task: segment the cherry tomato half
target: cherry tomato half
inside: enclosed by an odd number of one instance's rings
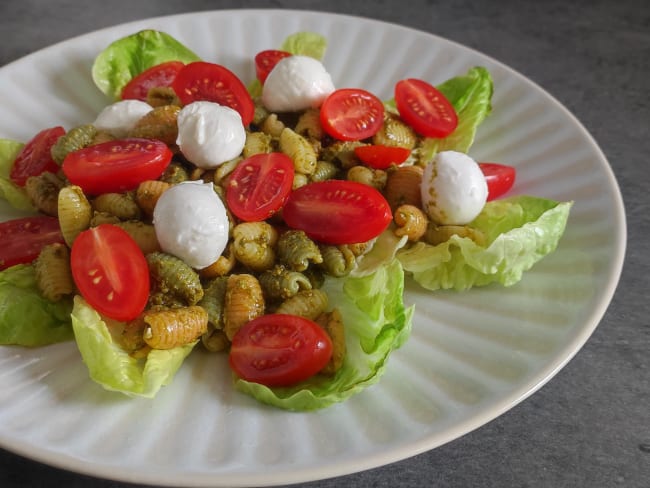
[[[265,50],[258,53],[254,58],[256,71],[256,75],[260,82],[264,83],[268,75],[275,65],[283,58],[291,56],[291,53],[285,51],[272,49],[270,50]]]
[[[127,321],[135,319],[144,309],[148,300],[150,283],[149,271],[145,256],[134,240],[122,229],[112,224],[103,224],[82,232],[74,240],[71,251],[71,268],[74,281],[81,294],[88,304],[101,314],[118,321]]]
[[[497,198],[504,194],[511,189],[514,184],[516,175],[516,171],[514,167],[497,163],[487,162],[479,162],[479,166],[485,176],[488,188],[488,195],[487,200],[489,201]]]
[[[197,61],[185,65],[176,76],[172,86],[180,101],[185,105],[195,101],[212,101],[236,110],[240,114],[244,126],[248,126],[254,117],[254,103],[245,86],[235,74],[223,66],[212,63]]]
[[[169,61],[154,66],[145,70],[130,80],[122,90],[121,99],[136,99],[146,101],[148,92],[151,88],[166,87],[171,86],[179,71],[184,67],[184,63],[177,61]]]
[[[395,146],[378,145],[357,146],[353,149],[357,157],[366,165],[375,169],[387,169],[393,164],[401,164],[408,158],[411,152],[408,148]]]
[[[283,217],[287,225],[292,228],[302,230],[313,239],[329,244],[339,245],[365,242],[377,236],[386,229],[393,217],[388,203],[381,193],[368,185],[346,180],[327,180],[327,181],[311,183],[298,188],[291,193],[283,209]]]
[[[271,386],[288,386],[304,380],[314,375],[328,363],[332,354],[332,343],[326,332],[315,322],[299,316],[283,314],[268,314],[255,319],[244,325],[233,337],[229,358],[230,366],[237,375],[245,380]]]
[[[43,130],[37,134],[28,142],[24,146],[17,156],[10,171],[10,179],[17,185],[24,186],[27,179],[31,176],[37,176],[45,172],[55,173],[59,170],[59,166],[52,158],[51,153],[51,149],[60,136],[65,135],[65,130],[61,125]]]
[[[291,158],[282,153],[263,153],[254,155],[240,162],[229,177],[226,189],[226,199],[229,209],[240,219],[246,221],[259,221],[264,220],[280,209],[287,199],[292,188],[294,173],[294,166]]]
[[[0,223],[0,258],[0,270],[19,264],[25,264],[30,263],[37,257],[44,246],[55,243],[64,243],[57,218],[46,216],[33,216],[6,221]]]
[[[325,99],[321,107],[320,114],[321,123],[326,133],[335,139],[344,140],[359,140],[371,137],[379,130],[383,122],[384,106],[380,99],[371,93],[361,89],[351,88],[337,89]]]
[[[122,192],[136,188],[138,184],[145,180],[156,179],[161,175],[170,163],[172,156],[172,152],[164,142],[158,140],[137,138],[114,140],[94,145],[69,153],[65,158],[62,166],[63,172],[72,184],[77,185],[86,193],[93,195],[111,192]]]
[[[418,133],[423,136],[428,137],[444,138],[453,132],[458,124],[458,118],[453,106],[440,91],[425,81],[411,78],[399,81],[395,87],[395,101],[400,117]]]

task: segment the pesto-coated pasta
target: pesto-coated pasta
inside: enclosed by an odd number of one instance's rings
[[[260,272],[272,267],[275,261],[275,248],[278,238],[278,233],[274,227],[268,223],[263,222],[246,222],[236,225],[233,229],[233,252],[236,260],[252,270]]]
[[[51,154],[54,161],[61,165],[68,153],[81,149],[90,145],[94,142],[94,137],[96,136],[97,130],[92,124],[87,124],[72,128],[67,133],[60,137],[51,148]]]
[[[97,196],[92,202],[93,208],[99,212],[103,212],[114,215],[120,219],[126,220],[131,219],[139,219],[141,215],[140,209],[134,198],[133,193],[130,192],[126,193],[105,193]]]
[[[310,175],[310,179],[315,182],[322,181],[335,178],[339,175],[340,171],[339,167],[334,162],[330,161],[319,160],[316,164],[316,168],[313,174]]]
[[[424,212],[419,208],[412,205],[405,204],[398,207],[394,213],[394,220],[396,227],[394,230],[394,234],[399,237],[407,236],[409,241],[417,241],[423,236],[427,228],[428,220]]]
[[[172,160],[172,161],[169,165],[165,170],[160,178],[160,180],[173,185],[179,183],[186,181],[190,179],[188,170],[180,162]]]
[[[49,172],[45,172],[39,175],[27,178],[24,188],[27,195],[34,206],[38,211],[51,216],[58,216],[58,194],[61,188],[65,185],[64,181],[54,174]]]
[[[344,245],[339,246],[329,245],[319,245],[323,259],[321,266],[325,273],[335,277],[341,277],[346,276],[351,272],[355,265],[356,261],[356,256],[348,246]]]
[[[153,224],[149,224],[139,220],[128,220],[114,224],[126,231],[134,240],[145,255],[156,252],[161,251],[161,248]]]
[[[289,128],[286,128],[280,133],[279,144],[280,151],[290,157],[294,164],[294,168],[297,173],[308,175],[312,174],[316,169],[317,159],[317,155],[313,147],[306,139]]]
[[[382,170],[369,168],[365,166],[358,165],[350,168],[347,173],[347,180],[353,181],[367,185],[380,190],[385,186],[387,178],[387,173]]]
[[[170,104],[159,106],[154,108],[139,119],[127,136],[134,137],[156,139],[163,141],[169,146],[174,146],[178,135],[177,117],[180,110],[180,106]]]
[[[65,241],[69,247],[80,232],[89,228],[90,222],[93,215],[93,209],[80,187],[73,185],[62,188],[59,192],[58,197],[58,215],[60,228]]]
[[[135,194],[135,202],[143,213],[149,217],[153,216],[153,211],[158,200],[165,191],[171,187],[171,184],[158,180],[147,180],[140,183],[137,188]]]
[[[233,245],[231,241],[222,254],[215,262],[206,267],[198,271],[201,278],[208,279],[224,276],[233,270],[236,263],[237,262],[233,252]]]
[[[43,247],[38,257],[34,262],[34,267],[37,287],[45,298],[53,302],[57,302],[65,296],[72,294],[75,291],[75,287],[70,267],[70,256],[69,249],[63,244],[59,243],[55,243]]]
[[[164,310],[148,311],[144,313],[143,319],[147,325],[143,334],[145,342],[153,349],[170,349],[194,342],[202,336],[207,330],[208,321],[206,312],[202,307],[196,306],[187,307]]]
[[[216,329],[223,329],[223,315],[226,291],[228,278],[225,276],[220,276],[210,281],[208,285],[204,289],[204,294],[198,305],[204,308],[208,315],[208,322]]]
[[[284,300],[296,294],[302,290],[308,290],[312,288],[312,284],[309,278],[300,272],[291,270],[282,265],[275,265],[273,268],[262,273],[259,277],[259,281],[266,299],[272,301]]]
[[[333,375],[342,367],[346,352],[345,331],[342,317],[338,309],[334,308],[332,311],[323,313],[318,316],[315,321],[326,331],[331,340],[332,346],[332,355],[329,362],[319,373],[329,375]]]
[[[285,128],[284,123],[278,119],[277,114],[271,113],[264,119],[260,126],[261,131],[269,135],[274,138],[279,138],[282,132]]]
[[[465,225],[438,225],[429,221],[425,234],[423,236],[423,240],[428,243],[434,245],[440,244],[450,239],[452,235],[469,238],[481,246],[486,246],[487,238],[483,232],[478,229]]]
[[[324,132],[320,120],[320,110],[311,108],[304,111],[299,117],[294,129],[295,132],[303,136],[305,136],[311,139],[320,140],[324,138]]]
[[[246,323],[264,314],[265,310],[265,302],[260,284],[257,278],[250,274],[232,274],[228,277],[226,289],[223,315],[224,331],[230,341],[239,329]]]
[[[252,132],[248,131],[246,134],[245,144],[242,151],[243,158],[247,158],[256,154],[265,153],[269,153],[273,151],[272,137],[264,132]]]
[[[116,216],[105,212],[101,212],[93,211],[92,217],[90,221],[90,227],[94,227],[98,226],[102,224],[117,224],[122,221]]]
[[[178,97],[172,87],[153,87],[148,90],[146,97],[146,102],[153,107],[157,107],[167,105],[182,105]]]
[[[319,289],[312,289],[308,290],[302,290],[282,302],[275,310],[275,313],[296,315],[313,320],[326,310],[328,305],[328,298],[326,293]]]
[[[318,264],[323,262],[323,258],[317,244],[311,239],[307,235],[304,231],[298,230],[289,230],[282,233],[279,238],[277,244],[277,250],[278,260],[292,270],[297,271],[304,271],[312,263]]]
[[[423,169],[418,166],[399,166],[388,171],[384,194],[388,203],[393,211],[401,205],[407,204],[422,208],[422,204],[420,189],[423,173]]]
[[[230,345],[230,341],[223,330],[216,329],[208,322],[208,328],[206,333],[201,336],[201,341],[205,349],[210,352],[221,352],[227,350]]]
[[[359,159],[354,152],[354,148],[368,144],[360,141],[337,141],[325,147],[324,147],[320,157],[323,160],[339,164],[344,170],[361,163]]]
[[[198,273],[183,261],[175,256],[161,252],[155,252],[146,255],[152,282],[152,294],[151,298],[153,304],[175,304],[179,302],[188,305],[194,305],[202,299],[204,293]]]
[[[407,148],[411,150],[415,147],[418,140],[417,136],[413,129],[399,118],[392,115],[387,115],[384,119],[384,121],[378,132],[374,135],[372,140],[373,144],[402,147]]]

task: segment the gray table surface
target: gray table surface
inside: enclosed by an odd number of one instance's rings
[[[153,16],[212,9],[274,7],[338,12],[386,20],[440,35],[474,48],[501,61],[538,83],[572,111],[597,140],[612,166],[622,190],[628,218],[628,247],[622,278],[609,309],[587,344],[556,377],[528,399],[488,424],[441,447],[400,462],[340,478],[304,483],[305,488],[344,486],[375,487],[650,487],[650,308],[648,304],[650,219],[650,96],[650,4],[645,0],[605,0],[491,1],[484,0],[338,1],[212,1],[190,0],[159,1],[3,0],[0,4],[0,66],[53,43],[103,27]],[[7,488],[32,486],[119,488],[133,485],[88,477],[46,466],[0,449],[0,486]]]

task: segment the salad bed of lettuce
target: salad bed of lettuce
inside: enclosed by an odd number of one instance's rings
[[[519,196],[489,202],[471,225],[485,234],[486,243],[478,244],[469,238],[456,236],[439,245],[420,243],[406,247],[404,239],[396,239],[390,230],[378,238],[372,251],[362,259],[356,272],[345,278],[327,277],[324,287],[331,301],[341,312],[346,328],[346,356],[343,367],[332,377],[318,376],[292,387],[272,388],[238,379],[234,381],[235,387],[265,403],[292,410],[314,410],[342,401],[377,381],[381,376],[391,353],[406,341],[411,331],[413,310],[403,302],[405,272],[428,290],[447,289],[464,290],[493,283],[509,286],[520,280],[523,272],[556,248],[566,225],[571,203],[526,196]],[[151,351],[145,359],[133,359],[114,341],[106,321],[79,297],[53,304],[42,298],[36,288],[32,265],[19,265],[0,272],[0,344],[35,346],[75,339],[92,379],[107,389],[137,396],[153,397],[161,387],[169,383],[196,343],[168,351]],[[91,74],[99,89],[110,98],[117,98],[125,84],[144,69],[169,60],[193,61],[199,59],[194,53],[166,34],[154,31],[143,31],[112,43],[97,57]],[[458,129],[446,139],[426,139],[417,150],[419,160],[430,160],[438,151],[451,150],[467,152],[473,141],[478,126],[490,113],[493,88],[489,72],[485,68],[477,67],[438,86],[455,107],[459,118]],[[0,196],[16,208],[23,210],[32,208],[23,191],[9,180],[9,169],[23,143],[0,139]],[[321,59],[327,45],[321,36],[311,33],[298,33],[288,37],[280,49]],[[248,85],[252,94],[260,93],[259,81]],[[385,101],[386,110],[395,111],[394,100]]]

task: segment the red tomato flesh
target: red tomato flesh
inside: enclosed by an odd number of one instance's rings
[[[121,99],[134,99],[146,101],[149,90],[154,88],[171,86],[179,71],[184,67],[184,63],[177,61],[170,61],[159,64],[147,69],[130,80],[122,90]]]
[[[121,228],[108,224],[103,224],[82,232],[74,240],[71,252],[71,268],[74,281],[81,294],[88,304],[101,314],[118,321],[127,321],[135,319],[145,308],[149,296],[150,280],[148,267],[144,254],[133,239]]]
[[[232,108],[240,114],[244,126],[248,126],[254,117],[254,103],[245,86],[235,74],[223,66],[212,63],[198,61],[187,64],[180,70],[172,84],[174,91],[184,105],[197,101],[211,101]]]
[[[516,171],[514,167],[497,163],[487,162],[479,162],[479,166],[485,176],[488,188],[488,201],[493,200],[501,196],[511,189],[514,183],[516,176]]]
[[[283,217],[287,225],[292,228],[302,230],[313,239],[329,244],[338,245],[365,242],[377,236],[386,229],[392,219],[390,206],[382,194],[370,186],[348,180],[330,180],[306,184],[291,193],[283,209]]]
[[[335,139],[344,140],[359,140],[371,137],[379,130],[383,122],[384,110],[383,104],[380,99],[371,93],[361,89],[348,88],[336,90],[325,99],[321,107],[320,116],[322,126],[326,133]]]
[[[64,160],[62,167],[64,173],[71,183],[80,186],[85,193],[92,195],[111,192],[121,192],[134,189],[143,181],[160,177],[171,161],[172,153],[165,143],[159,140],[136,138],[119,139],[91,146],[69,153]]]
[[[309,378],[322,369],[330,360],[332,353],[332,343],[326,332],[315,322],[299,316],[283,314],[268,314],[248,322],[233,337],[229,358],[230,366],[237,375],[245,380],[270,386],[289,386]]]
[[[367,146],[361,146],[354,148],[355,155],[366,165],[375,169],[387,169],[393,164],[399,165],[405,161],[409,156],[411,152],[408,148],[394,146],[378,145],[369,145]]]
[[[0,248],[0,271],[18,264],[28,264],[38,257],[42,248],[47,245],[55,243],[64,243],[57,218],[46,216],[33,216],[6,221],[0,223],[0,240],[2,244]]]
[[[32,176],[37,176],[45,172],[57,173],[60,167],[53,159],[51,155],[51,148],[61,136],[65,134],[65,129],[59,125],[42,131],[37,134],[28,142],[24,146],[17,156],[10,171],[10,179],[17,185],[24,186],[28,178]]]
[[[264,83],[269,73],[281,59],[291,56],[291,53],[285,51],[272,49],[270,50],[265,50],[258,53],[254,58],[256,71],[256,75],[260,82]]]
[[[411,78],[399,81],[395,87],[395,101],[400,117],[418,133],[423,136],[428,137],[443,138],[451,134],[458,125],[457,115],[453,106],[440,91],[425,81]]]
[[[292,187],[294,175],[294,166],[292,160],[286,155],[282,153],[265,153],[252,156],[240,162],[229,177],[226,189],[226,199],[229,209],[240,219],[246,221],[258,221],[265,220],[281,208],[288,197]]]

